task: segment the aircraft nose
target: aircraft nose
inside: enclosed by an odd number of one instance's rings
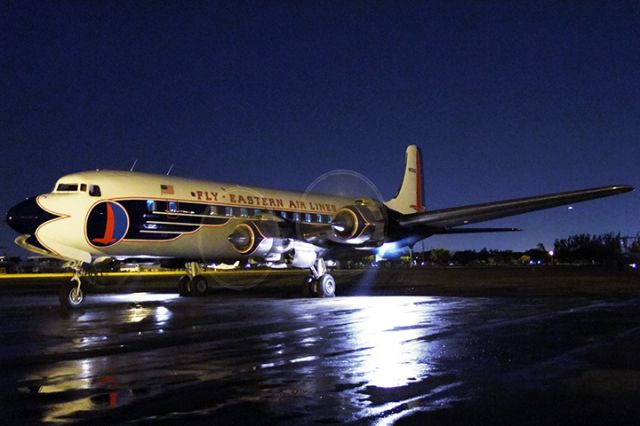
[[[56,217],[56,216],[43,210],[36,202],[36,197],[32,197],[21,202],[10,208],[6,216],[7,224],[16,231],[22,234],[28,234],[33,235],[38,227],[42,224]]]

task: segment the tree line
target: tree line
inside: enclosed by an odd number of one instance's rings
[[[478,251],[474,250],[463,250],[453,252],[443,248],[435,248],[429,251],[414,253],[413,259],[414,263],[423,263],[439,265],[452,265],[533,264],[592,264],[618,266],[640,262],[640,233],[632,237],[623,236],[619,233],[607,233],[600,235],[582,234],[572,235],[563,239],[556,239],[553,246],[553,250],[547,250],[542,243],[527,251],[497,250],[483,249]]]
[[[556,239],[554,243],[554,255],[558,262],[564,263],[613,264],[634,262],[640,259],[640,233],[633,237],[624,237],[619,233],[608,233],[600,235],[582,234],[572,235],[565,239]]]

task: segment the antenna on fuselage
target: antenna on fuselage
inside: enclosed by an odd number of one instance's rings
[[[130,172],[133,172],[136,165],[138,161],[138,159],[135,159],[135,160],[132,165],[130,169]]]
[[[167,173],[166,174],[167,176],[170,175],[171,172],[174,166],[174,164],[171,164],[171,165]]]

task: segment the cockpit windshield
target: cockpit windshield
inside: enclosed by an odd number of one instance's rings
[[[77,192],[78,190],[78,184],[73,184],[59,183],[56,190],[59,192]]]
[[[101,196],[101,188],[97,185],[82,183],[83,184],[71,183],[58,183],[55,188],[55,192],[63,192],[67,193],[74,192],[88,193],[90,196],[97,197]]]

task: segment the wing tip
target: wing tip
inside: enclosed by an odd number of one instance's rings
[[[631,185],[624,184],[620,185],[614,185],[608,188],[617,193],[621,193],[630,192],[634,191],[636,189]]]

